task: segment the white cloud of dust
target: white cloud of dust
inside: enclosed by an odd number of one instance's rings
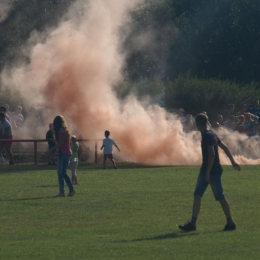
[[[182,132],[181,122],[174,116],[168,114],[162,107],[146,104],[141,104],[133,95],[124,100],[119,100],[113,90],[113,86],[123,79],[121,72],[124,66],[126,52],[125,54],[122,49],[122,44],[129,29],[125,29],[125,36],[119,35],[119,30],[126,27],[130,21],[129,12],[136,7],[139,1],[127,0],[94,0],[76,2],[60,25],[48,33],[45,40],[34,44],[29,53],[30,62],[4,71],[1,76],[3,85],[18,89],[26,103],[32,106],[44,109],[49,124],[58,113],[64,115],[72,129],[76,129],[85,139],[97,138],[102,139],[105,130],[111,130],[111,138],[115,139],[122,152],[118,155],[124,160],[153,165],[187,165],[201,164],[200,136],[198,132],[191,133],[187,135]],[[255,163],[257,160],[250,160],[240,156],[238,160],[244,163]],[[221,155],[223,162],[228,163],[225,156]],[[238,143],[235,136],[234,144]],[[32,39],[27,42],[32,43]]]

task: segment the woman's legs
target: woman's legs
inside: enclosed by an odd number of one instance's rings
[[[57,173],[58,177],[59,189],[60,193],[63,194],[65,193],[64,185],[64,181],[62,173],[62,158],[63,158],[61,153],[58,153],[57,164]]]
[[[67,172],[67,170],[69,162],[71,155],[62,154],[62,161],[61,165],[62,169],[61,170],[62,176],[63,178],[67,184],[69,188],[70,193],[71,192],[75,190],[74,189],[70,178]]]

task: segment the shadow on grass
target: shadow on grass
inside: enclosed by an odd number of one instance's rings
[[[36,197],[38,198],[34,197],[28,198],[24,198],[8,199],[0,199],[0,203],[2,201],[25,201],[36,200],[51,199],[56,199],[53,197],[47,196],[45,197]]]
[[[0,165],[1,170],[0,174],[5,174],[25,172],[32,172],[44,170],[49,171],[56,171],[57,167],[58,166],[50,166],[46,164],[39,163],[38,165],[28,164],[18,163],[18,164],[10,166],[11,165]],[[183,167],[181,166],[177,166],[171,165],[173,166],[165,165],[167,166],[153,165],[145,165],[133,163],[123,162],[118,162],[117,165],[119,170],[130,169],[139,169],[160,168],[169,168],[173,167],[177,169]],[[107,169],[105,170],[103,169],[103,165],[102,162],[97,163],[80,162],[78,168],[79,169],[87,172],[88,171],[98,171],[96,170],[104,171],[108,170],[114,171],[112,164],[111,165],[108,161],[107,165]]]
[[[180,238],[186,236],[194,236],[200,234],[198,233],[187,233],[183,232],[179,231],[181,232],[170,233],[162,235],[160,235],[153,237],[139,238],[131,240],[126,240],[112,241],[115,243],[123,243],[136,242],[149,241],[160,240],[169,239],[173,239]]]
[[[43,185],[35,186],[38,188],[45,188],[54,187],[58,187],[58,184],[55,184],[51,185]]]

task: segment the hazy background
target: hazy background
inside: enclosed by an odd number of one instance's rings
[[[11,45],[2,65],[1,82],[2,88],[12,95],[18,96],[17,102],[22,103],[27,111],[32,107],[40,111],[43,121],[43,126],[37,127],[37,136],[44,138],[49,124],[57,114],[64,115],[72,132],[89,139],[102,138],[105,130],[110,130],[113,138],[121,149],[121,153],[115,155],[123,160],[155,165],[188,164],[197,164],[201,163],[200,136],[197,131],[189,134],[183,134],[181,123],[175,115],[166,110],[154,95],[140,95],[135,91],[130,91],[120,97],[118,89],[123,88],[126,81],[133,76],[128,72],[129,60],[133,59],[133,52],[144,51],[153,54],[152,58],[157,60],[156,81],[160,75],[164,75],[166,70],[167,56],[163,47],[180,38],[180,31],[174,23],[166,23],[161,29],[152,23],[147,27],[137,29],[133,24],[133,12],[144,9],[146,1],[120,0],[96,0],[80,1],[64,1],[63,5],[58,0],[55,5],[63,7],[58,11],[53,11],[54,17],[47,15],[53,22],[46,23],[44,28],[36,24],[31,29],[29,34],[24,34],[18,48]],[[238,160],[242,163],[259,163],[256,159],[259,152],[259,148],[256,142],[238,134],[228,134],[228,136],[223,136],[238,156]],[[0,4],[4,6],[0,17],[0,21],[8,23],[8,16],[15,15],[16,26],[30,26],[24,15],[9,13],[13,6],[4,1]],[[228,163],[227,158],[221,155],[223,163]],[[46,12],[46,8],[43,3],[41,12]],[[157,97],[164,93],[157,92]],[[149,89],[149,82],[145,85]]]

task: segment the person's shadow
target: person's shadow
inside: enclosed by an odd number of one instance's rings
[[[152,237],[148,237],[140,238],[129,240],[124,240],[112,241],[115,243],[126,243],[133,242],[150,241],[156,240],[173,239],[180,238],[186,236],[194,236],[200,234],[196,232],[184,232],[180,231],[180,232],[169,233],[162,235],[160,235]]]

